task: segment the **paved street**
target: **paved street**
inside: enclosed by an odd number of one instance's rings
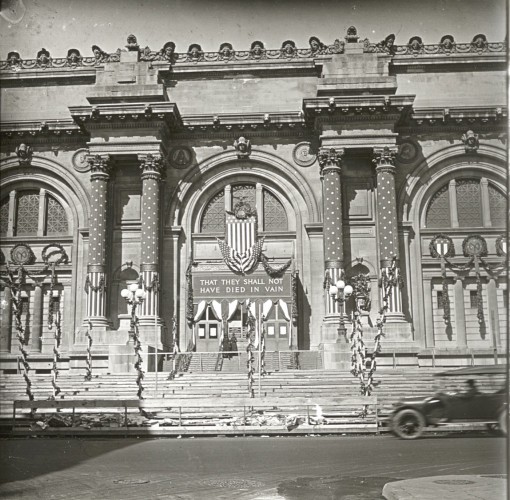
[[[472,437],[458,436],[429,437],[415,441],[402,441],[390,436],[338,437],[233,438],[131,439],[7,439],[0,442],[1,498],[52,499],[151,499],[161,498],[184,499],[271,499],[304,500],[317,499],[372,500],[380,498],[383,485],[389,481],[427,476],[458,474],[506,474],[504,438],[477,435]]]

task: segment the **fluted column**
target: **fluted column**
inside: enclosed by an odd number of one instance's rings
[[[87,294],[87,317],[93,326],[106,326],[108,322],[106,316],[106,247],[107,213],[107,198],[108,182],[110,178],[111,162],[109,155],[96,155],[88,159],[91,169],[91,210],[89,224],[89,239],[88,256],[87,277],[85,286]]]
[[[162,157],[148,154],[139,156],[142,185],[141,253],[141,276],[146,296],[141,308],[141,317],[151,316],[156,319],[159,314],[159,291],[160,275],[159,271],[160,233],[160,183],[162,179]]]
[[[395,183],[395,169],[394,162],[397,151],[396,147],[385,147],[383,148],[374,148],[374,162],[376,166],[377,184],[377,234],[381,273],[383,279],[392,279],[394,283],[389,299],[388,315],[398,319],[403,319],[402,308],[401,286],[398,235],[397,206]],[[393,264],[395,266],[392,272]]]
[[[324,260],[326,287],[327,293],[330,284],[334,284],[343,275],[343,239],[342,216],[341,183],[341,166],[344,149],[322,148],[318,155],[322,184],[323,210],[323,226]],[[330,295],[326,293],[326,315],[331,316],[339,314],[338,304]]]

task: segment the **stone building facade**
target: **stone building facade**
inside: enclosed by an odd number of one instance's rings
[[[353,26],[344,38],[329,45],[312,36],[309,48],[298,48],[289,39],[278,49],[268,49],[258,41],[240,50],[225,42],[217,52],[206,52],[196,43],[181,53],[171,41],[158,51],[140,47],[132,34],[125,49],[110,54],[93,45],[91,57],[71,48],[66,57],[54,57],[43,48],[33,60],[12,51],[0,65],[2,88],[0,229],[2,289],[1,369],[14,371],[19,353],[9,279],[20,281],[20,317],[32,366],[47,370],[55,344],[48,316],[58,314],[63,324],[60,369],[83,369],[90,335],[96,367],[122,370],[121,355],[130,351],[130,313],[120,290],[135,284],[147,293],[137,312],[143,349],[168,352],[175,343],[182,350],[220,352],[225,339],[235,338],[242,349],[249,316],[263,318],[267,350],[322,350],[325,367],[346,366],[350,348],[342,337],[339,301],[327,292],[339,278],[350,284],[361,276],[369,286],[344,301],[344,322],[348,333],[355,300],[363,299],[362,319],[368,340],[375,335],[373,319],[382,306],[380,283],[389,276],[394,282],[387,310],[383,351],[410,356],[437,356],[467,364],[475,351],[489,356],[506,345],[508,291],[506,287],[507,161],[507,114],[505,90],[506,43],[489,42],[483,34],[459,43],[447,34],[437,44],[427,45],[417,36],[399,46],[391,34],[379,44],[360,39]]]

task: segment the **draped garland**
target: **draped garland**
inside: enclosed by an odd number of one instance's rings
[[[90,381],[92,378],[92,345],[93,341],[90,332],[91,327],[92,329],[92,323],[88,319],[88,326],[85,335],[87,339],[87,348],[86,369],[86,373],[83,380]]]
[[[135,357],[135,361],[134,366],[137,372],[137,376],[136,383],[138,387],[137,395],[139,399],[144,399],[143,396],[144,387],[143,386],[144,373],[142,367],[143,360],[140,353],[142,350],[141,344],[139,336],[138,322],[138,318],[136,315],[136,311],[137,303],[133,301],[131,305],[131,327],[134,344]]]
[[[192,268],[194,264],[190,258],[190,262],[187,268],[186,273],[187,294],[186,309],[186,318],[190,327],[193,323],[194,319],[193,291]]]
[[[25,391],[30,401],[34,400],[34,396],[32,392],[32,383],[29,374],[31,368],[28,360],[29,355],[26,349],[27,344],[25,336],[25,330],[23,326],[21,318],[22,314],[22,305],[21,288],[24,283],[25,285],[25,268],[21,265],[17,267],[17,275],[16,277],[7,263],[7,280],[6,284],[11,293],[13,309],[13,314],[15,322],[16,336],[21,354],[21,360],[23,367],[23,376],[26,386]]]
[[[255,359],[254,352],[254,341],[256,324],[256,320],[248,307],[247,309],[248,318],[247,320],[248,326],[248,330],[247,334],[248,344],[246,348],[247,355],[248,383],[248,391],[251,398],[255,398],[254,385]]]
[[[269,264],[269,260],[262,252],[259,259],[262,264],[265,271],[268,275],[272,277],[276,277],[280,276],[285,273],[286,270],[290,267],[292,263],[292,258],[282,265],[278,267],[273,267]]]
[[[55,326],[53,351],[52,372],[52,394],[50,399],[56,399],[61,390],[57,382],[59,373],[58,368],[58,362],[60,359],[60,348],[62,331],[61,330],[61,321],[60,302],[55,299],[53,292],[56,284],[55,269],[56,263],[52,263],[52,273],[50,283],[49,293],[48,316],[47,323],[50,330]],[[55,315],[54,309],[57,304],[58,306],[58,310]]]

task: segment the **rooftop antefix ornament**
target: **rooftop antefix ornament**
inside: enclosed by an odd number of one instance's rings
[[[241,159],[248,159],[251,153],[251,144],[249,140],[242,136],[234,142],[234,148],[236,149],[238,158]]]
[[[466,153],[476,153],[479,148],[479,138],[478,134],[475,134],[472,130],[468,130],[461,138],[464,144]]]
[[[228,267],[233,271],[244,275],[254,269],[260,259],[264,238],[257,239],[257,214],[250,204],[241,199],[233,208],[232,212],[226,211],[226,228],[225,241],[217,239],[224,260]]]

